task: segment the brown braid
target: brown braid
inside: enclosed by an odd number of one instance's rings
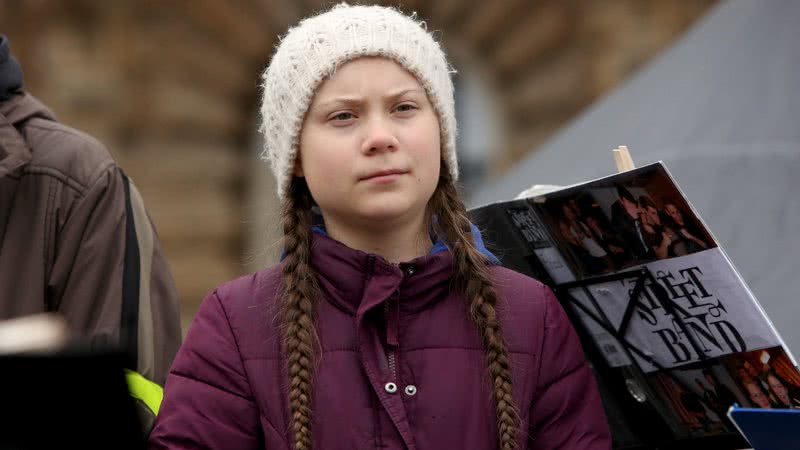
[[[518,427],[518,415],[513,403],[512,394],[512,383],[509,356],[505,342],[500,332],[500,326],[495,309],[497,297],[488,272],[486,259],[475,245],[465,207],[447,170],[443,168],[437,189],[432,198],[432,211],[437,214],[437,230],[443,233],[452,251],[456,267],[455,281],[457,287],[465,292],[466,298],[471,299],[470,308],[470,315],[481,334],[486,353],[488,367],[493,383],[500,450],[510,450],[516,448],[515,437]]]
[[[314,346],[317,340],[314,322],[315,310],[316,277],[310,265],[311,235],[311,213],[312,199],[306,183],[303,179],[294,179],[282,206],[282,221],[284,236],[283,278],[284,282],[284,294],[282,308],[283,323],[285,328],[286,351],[289,380],[289,403],[291,415],[291,429],[293,434],[295,450],[312,450],[311,405],[314,356]]]

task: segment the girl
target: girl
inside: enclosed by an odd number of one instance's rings
[[[438,43],[417,21],[390,8],[342,5],[298,23],[281,41],[263,77],[262,131],[283,206],[284,255],[279,265],[222,285],[205,299],[172,366],[163,405],[150,438],[150,448],[273,449],[609,449],[610,439],[597,388],[573,329],[553,294],[539,282],[499,267],[468,220],[456,190],[455,116],[450,67]],[[312,223],[312,208],[321,214],[321,223]]]
[[[774,371],[770,370],[766,376],[770,391],[774,396],[778,407],[785,408],[800,408],[800,396],[796,387],[779,376]]]

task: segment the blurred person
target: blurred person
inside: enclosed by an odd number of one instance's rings
[[[576,203],[573,200],[562,205],[562,212],[568,224],[568,233],[585,249],[589,256],[590,272],[597,273],[609,269],[611,265],[608,254],[602,246],[600,246],[594,238],[589,228],[583,221],[579,214],[579,210]]]
[[[758,407],[763,408],[772,408],[775,406],[772,402],[769,396],[762,388],[758,383],[750,381],[752,382],[746,382],[743,384],[750,400]]]
[[[609,450],[611,439],[596,383],[570,322],[551,290],[532,278],[503,268],[482,242],[479,230],[470,223],[457,188],[456,125],[451,67],[439,43],[418,20],[389,7],[339,5],[301,21],[282,37],[262,78],[262,125],[265,147],[282,205],[284,254],[281,263],[221,285],[205,298],[173,365],[166,385],[164,404],[150,439],[150,449],[199,448],[325,450],[367,448]],[[312,224],[311,207],[319,208],[322,223]]]
[[[687,252],[692,253],[703,250],[708,248],[708,244],[700,237],[704,234],[695,224],[685,220],[684,215],[674,203],[665,203],[666,220],[681,236],[687,240]]]
[[[643,226],[642,230],[645,241],[659,259],[667,258],[669,255],[669,249],[672,244],[671,236],[661,227],[652,221],[646,207],[648,198],[644,196],[640,196],[638,201],[640,208],[639,212],[641,221]]]
[[[23,89],[23,74],[18,62],[11,54],[7,38],[0,34],[0,320],[47,312],[63,316],[72,337],[90,339],[91,345],[120,347],[129,353],[127,378],[146,430],[151,426],[160,401],[160,391],[181,339],[178,300],[173,282],[154,230],[135,187],[116,164],[104,146],[92,137],[58,122],[51,111]]]
[[[702,369],[702,373],[710,388],[706,390],[702,383],[698,378],[696,381],[703,391],[705,400],[715,413],[722,421],[728,429],[735,430],[735,425],[731,421],[727,414],[729,409],[733,404],[737,403],[737,399],[731,390],[717,379],[717,378],[709,367]]]
[[[744,367],[743,365],[738,365],[736,369],[736,373],[741,383],[752,382],[755,380],[753,378]]]
[[[611,207],[611,220],[612,226],[617,232],[623,240],[625,247],[638,261],[645,262],[654,259],[655,253],[646,242],[644,234],[643,225],[640,214],[640,209],[636,200],[629,190],[618,184],[616,188],[618,200],[613,203]]]
[[[700,379],[697,378],[694,380],[702,394],[701,395],[704,400],[712,410],[719,410],[719,400],[715,392],[711,389],[707,387],[703,383]]]
[[[756,367],[750,360],[745,359],[742,366],[752,381],[759,384],[762,390],[768,394],[774,403],[774,399],[770,391],[766,376],[769,371],[769,366],[759,362],[760,366]]]
[[[594,239],[600,246],[604,248],[609,255],[612,261],[615,270],[623,266],[627,256],[623,245],[619,240],[617,236],[612,233],[605,227],[601,223],[598,217],[599,213],[591,213],[586,218],[586,223]]]
[[[661,258],[683,256],[688,253],[685,238],[677,234],[675,230],[667,224],[663,223],[661,216],[653,200],[644,195],[639,197],[639,203],[644,222],[650,225],[651,229],[656,230],[657,236],[648,236],[649,243],[657,255]]]
[[[582,210],[577,200],[577,198],[573,197],[566,201],[566,205],[568,209],[570,209],[575,216],[576,217],[582,218],[583,217]]]
[[[711,429],[712,421],[707,412],[703,404],[703,401],[699,395],[688,389],[682,389],[681,387],[679,398],[681,404],[685,409],[699,424],[705,431],[709,431]]]
[[[768,372],[766,377],[770,390],[774,396],[778,407],[787,408],[800,408],[800,392],[797,388],[781,378],[773,371]]]
[[[558,223],[559,230],[566,245],[567,251],[578,266],[581,271],[587,274],[594,273],[603,269],[604,267],[597,258],[593,257],[585,247],[580,239],[574,232],[570,222],[566,219],[560,219]]]
[[[721,383],[709,368],[706,368],[702,370],[703,375],[709,384],[712,390],[722,411],[727,412],[727,409],[732,405],[737,402],[736,396],[734,394],[725,384]]]
[[[764,363],[760,363],[760,367],[756,367],[749,359],[745,359],[742,366],[748,373],[753,378],[763,377],[769,369]]]

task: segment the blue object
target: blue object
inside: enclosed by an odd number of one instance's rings
[[[800,409],[777,409],[743,408],[733,404],[728,412],[728,416],[734,423],[753,448],[755,450],[787,450],[800,449]]]

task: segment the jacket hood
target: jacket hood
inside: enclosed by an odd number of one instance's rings
[[[52,112],[34,97],[26,93],[17,93],[10,98],[0,102],[0,177],[17,171],[30,162],[32,157],[31,149],[17,129],[18,125],[33,117],[39,117],[54,120]]]
[[[23,81],[23,74],[20,65],[11,54],[8,38],[4,35],[0,34],[0,101],[4,101],[22,89]]]
[[[24,91],[20,91],[0,103],[0,116],[4,117],[6,121],[13,125],[17,126],[21,123],[33,117],[39,117],[51,120],[56,120],[55,114],[46,106],[40,101],[32,95]]]

